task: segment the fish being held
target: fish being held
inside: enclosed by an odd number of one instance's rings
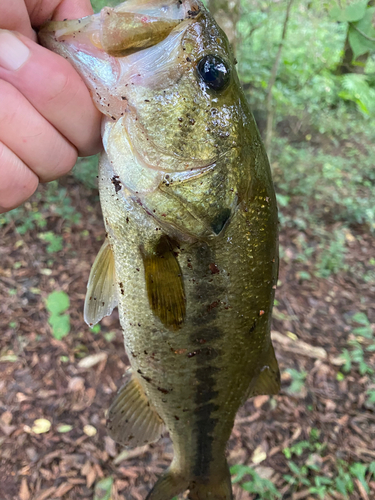
[[[234,58],[224,34],[199,0],[129,0],[114,9],[106,8],[100,14],[79,20],[48,24],[40,33],[42,43],[68,59],[86,82],[97,106],[104,114],[102,131],[104,148],[99,165],[99,190],[107,236],[91,271],[85,306],[85,319],[92,326],[118,304],[126,351],[133,369],[109,410],[108,428],[112,437],[123,445],[136,446],[157,440],[166,426],[173,443],[174,456],[170,469],[157,481],[147,500],[167,500],[188,489],[190,500],[229,500],[233,498],[225,450],[238,409],[248,397],[260,394],[276,394],[279,388],[279,372],[270,337],[270,324],[278,266],[276,201],[266,154],[237,77]]]

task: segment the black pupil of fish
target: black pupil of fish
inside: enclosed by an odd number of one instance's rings
[[[221,90],[225,88],[228,83],[230,78],[229,69],[224,61],[220,58],[216,56],[211,55],[207,55],[202,58],[199,62],[197,68],[198,72],[200,76],[207,86],[215,90]]]

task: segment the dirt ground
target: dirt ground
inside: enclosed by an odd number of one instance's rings
[[[48,226],[43,231],[51,230],[63,237],[63,250],[53,253],[46,253],[46,242],[40,239],[35,228],[20,236],[12,223],[0,228],[0,466],[0,500],[93,499],[96,482],[105,477],[113,477],[112,500],[143,500],[157,477],[169,465],[173,451],[167,435],[158,443],[133,450],[124,450],[108,437],[105,428],[105,412],[115,394],[128,363],[124,350],[117,312],[102,321],[100,333],[91,332],[82,318],[83,303],[90,267],[100,247],[104,234],[97,194],[69,178],[63,180],[77,212],[83,214],[80,223],[72,224],[55,215],[52,207],[29,203],[30,210],[41,207]],[[346,376],[338,376],[342,363],[339,357],[352,335],[351,317],[358,312],[365,312],[371,323],[375,324],[375,284],[363,279],[364,274],[374,271],[368,262],[375,253],[375,240],[363,228],[355,228],[347,236],[349,251],[346,256],[348,270],[326,279],[315,277],[309,263],[298,261],[298,230],[282,229],[280,241],[284,248],[273,328],[274,343],[282,374],[282,389],[277,397],[259,396],[249,401],[240,409],[228,448],[229,465],[247,464],[255,467],[260,475],[271,479],[286,500],[317,499],[303,483],[291,485],[282,477],[290,472],[284,450],[303,440],[311,440],[311,430],[324,451],[306,450],[292,460],[301,467],[307,460],[314,460],[321,476],[331,477],[339,461],[369,463],[375,461],[375,405],[365,398],[370,378],[353,368]],[[55,290],[64,290],[70,298],[71,333],[62,340],[53,339],[44,300]],[[370,495],[357,480],[350,498],[354,500],[370,500],[375,497],[375,482],[370,480]],[[289,389],[294,380],[286,369],[306,371],[306,379],[292,395]],[[52,424],[49,432],[35,433],[35,419],[46,419]],[[235,499],[240,500],[260,498],[234,485]],[[311,279],[301,280],[301,272],[310,274]],[[369,362],[374,366],[374,352]]]

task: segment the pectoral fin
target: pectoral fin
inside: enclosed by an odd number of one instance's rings
[[[110,436],[119,443],[127,446],[134,447],[153,442],[160,438],[164,426],[163,422],[154,409],[151,407],[147,397],[137,379],[133,375],[129,382],[125,383],[118,393],[109,410],[107,426]]]
[[[182,272],[176,257],[173,251],[173,246],[170,240],[167,236],[163,236],[160,240],[157,246],[156,251],[150,254],[145,254],[142,250],[142,255],[144,263],[146,283],[150,307],[154,313],[167,328],[175,331],[179,329],[184,321],[186,313],[186,301],[183,284]]]
[[[109,316],[118,303],[114,257],[107,238],[101,248],[95,260],[90,273],[84,307],[84,318],[86,323],[90,326],[92,326],[99,322],[105,316]]]
[[[272,344],[271,342],[264,364],[257,378],[251,382],[250,386],[245,399],[259,395],[274,395],[278,393],[280,389],[280,374],[278,364]]]

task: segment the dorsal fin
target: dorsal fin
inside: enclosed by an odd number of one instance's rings
[[[90,327],[96,324],[105,316],[109,316],[118,303],[118,299],[116,285],[116,279],[114,259],[113,253],[107,238],[106,238],[92,266],[88,282],[84,308],[84,317],[85,321]]]
[[[154,313],[167,328],[175,331],[179,329],[184,321],[186,312],[186,302],[184,290],[182,272],[173,249],[172,241],[166,236],[162,236],[157,245],[155,252],[148,254],[141,250],[145,269],[145,277],[150,307]]]

